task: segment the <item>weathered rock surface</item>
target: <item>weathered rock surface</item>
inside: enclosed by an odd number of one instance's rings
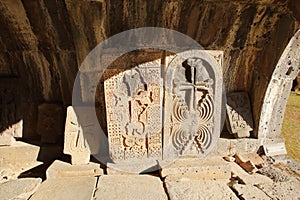
[[[209,156],[220,156],[225,157],[223,156],[233,155],[237,153],[250,153],[257,152],[258,149],[262,142],[262,140],[261,139],[245,138],[235,139],[231,139],[219,138],[216,146]]]
[[[34,167],[41,164],[41,162],[38,162],[37,159],[39,152],[39,147],[34,145],[28,144],[24,142],[16,141],[18,142],[14,142],[11,146],[1,146],[0,149],[0,156],[1,154],[0,161],[0,167],[9,168],[19,173],[23,171],[25,171]]]
[[[235,93],[231,93],[227,94],[227,101],[226,108],[227,114],[226,123],[228,131],[232,134],[239,138],[250,137],[250,131],[253,131],[253,124],[252,113],[250,104],[250,100],[248,94],[245,92],[233,92]]]
[[[262,167],[262,166],[264,163],[263,157],[262,159],[258,154],[254,153],[242,154],[238,154],[238,153],[235,155],[236,161],[238,164],[244,163],[248,161],[250,161],[257,167]]]
[[[19,174],[19,172],[17,172],[14,170],[10,168],[6,167],[0,167],[0,184],[6,182],[10,180],[17,179],[17,178]]]
[[[22,136],[23,130],[23,120],[21,120],[13,124],[11,124],[4,130],[2,132],[0,127],[0,146],[5,145],[10,145],[15,141],[14,137],[19,138],[23,137]],[[4,104],[7,102],[2,102],[2,114],[12,114],[9,112],[15,112],[13,111],[8,111],[8,113],[4,111],[6,110],[3,109],[8,109],[6,108],[11,106]],[[4,100],[1,101],[5,101],[5,98]],[[11,101],[10,103],[12,103]],[[9,99],[8,100],[9,102]]]
[[[54,179],[50,179],[43,182],[38,189],[32,196],[30,199],[33,200],[60,200],[62,199],[71,200],[75,199],[80,200],[84,200],[91,199],[93,195],[96,184],[97,178],[93,177],[76,177],[76,178]]]
[[[2,200],[9,200],[14,199],[23,200],[27,200],[36,190],[42,181],[40,178],[21,178],[23,179],[19,179],[6,182],[7,183],[0,184],[0,196]]]
[[[168,199],[163,187],[163,184],[159,178],[157,177],[146,175],[109,175],[105,176],[101,176],[99,179],[96,191],[94,196],[95,200],[108,200],[112,199],[121,200],[142,199],[147,200],[164,200]]]
[[[233,189],[237,194],[240,199],[250,200],[248,199],[266,200],[271,200],[271,198],[262,191],[256,187],[252,185],[248,185],[236,184],[232,186]]]
[[[215,199],[232,199],[236,200],[238,199],[232,190],[227,186],[225,181],[200,180],[178,180],[176,181],[167,181],[166,184],[167,193],[171,200],[192,199],[198,200]]]
[[[78,69],[81,63],[90,50],[94,48],[98,43],[117,33],[137,27],[156,26],[173,29],[186,34],[196,40],[207,49],[217,49],[224,50],[224,68],[225,86],[228,91],[246,90],[251,98],[255,125],[257,127],[264,94],[276,63],[279,58],[289,39],[300,26],[299,21],[299,2],[290,0],[274,1],[275,0],[243,1],[238,0],[230,1],[217,1],[213,0],[207,1],[140,1],[136,2],[120,1],[79,1],[61,0],[53,2],[42,1],[38,2],[16,0],[14,1],[2,1],[0,5],[1,12],[0,23],[3,28],[0,33],[0,64],[0,73],[6,77],[18,77],[24,84],[20,85],[21,93],[21,101],[32,104],[43,101],[61,101],[66,105],[71,103],[72,86]],[[36,120],[34,113],[24,125],[31,124]],[[25,107],[21,112],[24,116],[30,109]],[[31,109],[32,113],[37,112],[36,107]],[[25,126],[23,130],[29,130]],[[26,131],[25,136],[29,136]]]
[[[64,113],[63,106],[59,104],[55,104],[43,103],[45,104],[40,104],[38,107],[38,116],[37,131],[41,136],[41,142],[46,143],[57,143],[59,139],[59,136],[63,135],[64,129]]]
[[[70,177],[91,177],[103,175],[103,169],[100,168],[100,164],[91,162],[85,165],[72,165],[63,161],[55,160],[49,168],[47,169],[46,174],[47,179],[58,179]]]
[[[208,158],[204,159],[194,158],[181,158],[177,160],[173,163],[164,167],[160,170],[160,173],[162,177],[166,177],[181,178],[181,177],[193,179],[225,179],[229,180],[231,175],[231,168],[226,161],[219,157],[214,157],[216,158]]]
[[[280,169],[273,166],[266,166],[259,170],[260,173],[264,175],[269,177],[270,178],[275,182],[286,182],[290,180],[290,178],[287,173],[286,173],[282,170],[280,170]]]
[[[241,182],[247,185],[253,185],[263,183],[273,183],[272,179],[271,179],[268,177],[257,173],[251,174],[249,174],[244,170],[237,164],[233,162],[230,162],[229,164],[231,167],[232,173],[232,177],[235,178],[236,178]]]
[[[279,182],[272,184],[261,184],[256,186],[263,191],[265,193],[272,199],[276,199],[295,200],[299,200],[300,196],[300,181],[298,180],[299,181],[280,182]]]

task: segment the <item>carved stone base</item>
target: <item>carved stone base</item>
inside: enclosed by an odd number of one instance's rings
[[[72,177],[91,177],[103,175],[103,169],[100,168],[100,164],[96,163],[89,162],[88,164],[84,165],[72,165],[68,163],[57,160],[55,160],[51,166],[47,169],[46,173],[47,179],[58,179]]]

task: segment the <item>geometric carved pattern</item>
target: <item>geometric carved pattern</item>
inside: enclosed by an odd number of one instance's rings
[[[172,80],[171,88],[172,102],[172,112],[169,113],[170,121],[170,127],[171,141],[177,152],[177,155],[182,155],[186,153],[201,154],[205,152],[210,146],[212,142],[213,115],[214,109],[213,90],[212,88],[213,82],[203,64],[200,58],[191,58],[177,64]]]
[[[213,58],[205,59],[196,56],[184,59],[180,57],[173,56],[167,57],[173,59],[166,65],[168,69],[163,69],[161,65],[161,60],[156,60],[149,63],[141,64],[125,71],[122,69],[108,69],[103,73],[107,119],[109,151],[111,159],[115,162],[153,158],[159,160],[163,160],[169,157],[189,154],[200,156],[211,150],[216,142],[220,132],[222,88],[221,80],[215,80],[220,77],[220,71],[216,74],[215,69],[220,70],[222,59],[222,53],[214,52]],[[163,78],[160,74],[165,74]]]
[[[152,62],[150,66],[146,63],[126,71],[119,69],[107,69],[104,73],[103,77],[110,77],[104,81],[105,96],[107,117],[108,133],[110,156],[114,161],[118,161],[134,159],[155,158],[161,158],[162,154],[162,139],[161,116],[161,107],[160,64],[160,60]]]

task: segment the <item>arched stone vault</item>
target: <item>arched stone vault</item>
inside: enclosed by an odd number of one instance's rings
[[[289,43],[285,49],[282,55],[277,64],[267,88],[264,99],[261,112],[260,117],[258,132],[258,137],[266,139],[274,139],[279,138],[285,110],[287,101],[291,91],[293,81],[296,77],[300,69],[300,30],[298,30]]]
[[[16,0],[0,1],[0,80],[4,77],[21,82],[18,86],[20,90],[17,98],[21,101],[19,108],[20,117],[24,117],[24,138],[36,137],[37,105],[42,102],[59,102],[65,107],[71,103],[71,95],[73,83],[79,67],[84,58],[97,44],[113,35],[132,28],[148,26],[155,26],[173,29],[186,34],[196,40],[206,49],[224,51],[224,66],[223,73],[225,87],[227,91],[243,90],[249,93],[253,110],[255,130],[255,136],[259,135],[259,124],[264,96],[272,77],[273,72],[280,57],[289,40],[300,26],[299,21],[299,10],[300,2],[292,0],[246,0],[220,1],[216,0],[148,1],[116,1],[76,0],[38,1]],[[5,82],[0,82],[0,86]]]

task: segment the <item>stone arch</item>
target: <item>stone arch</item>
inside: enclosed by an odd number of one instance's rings
[[[292,38],[286,47],[273,72],[272,76],[270,80],[265,94],[260,116],[258,131],[258,138],[266,139],[271,139],[271,140],[279,138],[281,130],[284,114],[288,97],[290,93],[293,81],[296,77],[300,68],[300,30],[298,30]]]

